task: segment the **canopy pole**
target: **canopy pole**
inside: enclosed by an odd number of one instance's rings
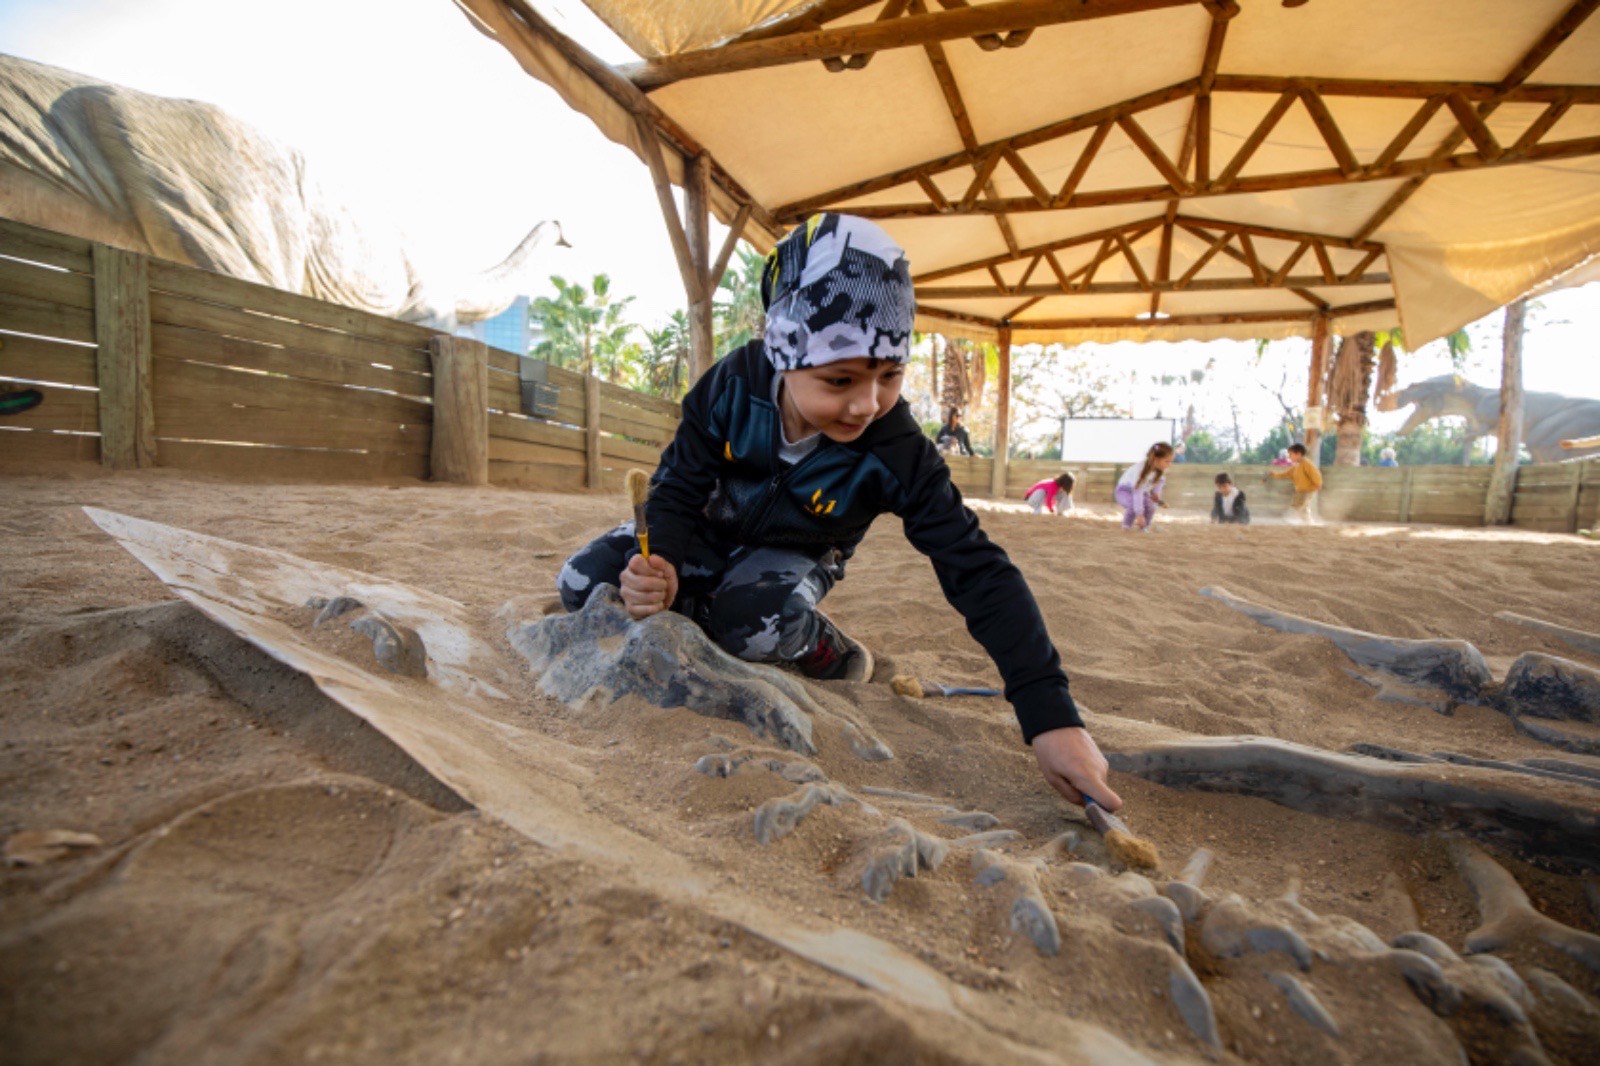
[[[1502,364],[1496,456],[1485,502],[1484,524],[1492,526],[1510,524],[1518,470],[1518,455],[1521,447],[1523,426],[1522,352],[1526,307],[1526,300],[1518,300],[1506,306],[1504,318]]]
[[[689,256],[697,284],[692,285],[685,279],[690,327],[690,341],[692,360],[692,380],[696,380],[711,367],[715,357],[712,294],[718,279],[711,277],[709,223],[710,169],[709,156],[702,153],[687,160],[685,170],[685,225]]]
[[[1304,442],[1309,460],[1315,465],[1320,465],[1319,461],[1323,419],[1324,386],[1331,354],[1332,340],[1329,316],[1317,313],[1312,320],[1313,330],[1307,403],[1308,415],[1315,411],[1314,418],[1307,418]]]
[[[1011,330],[1009,326],[1002,326],[998,332],[998,379],[997,402],[991,484],[991,496],[996,499],[1004,499],[1007,480],[1007,457],[1009,445],[1010,387],[1011,381],[1010,362]],[[982,358],[981,347],[978,356]]]

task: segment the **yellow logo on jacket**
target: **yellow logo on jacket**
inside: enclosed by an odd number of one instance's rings
[[[724,449],[724,457],[726,461],[733,461],[734,457],[731,448],[731,441],[726,441]]]
[[[834,499],[827,500],[825,504],[821,501],[821,490],[819,489],[812,495],[810,503],[810,509],[813,514],[820,515],[832,514],[837,501]]]

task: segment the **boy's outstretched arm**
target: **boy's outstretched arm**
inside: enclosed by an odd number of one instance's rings
[[[1114,812],[1120,808],[1123,802],[1107,783],[1108,763],[1085,727],[1068,727],[1048,731],[1035,736],[1032,746],[1042,774],[1050,785],[1071,802],[1082,805],[1086,794],[1106,810]]]

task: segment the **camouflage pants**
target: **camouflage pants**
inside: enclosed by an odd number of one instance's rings
[[[822,627],[816,606],[843,574],[844,565],[830,548],[819,556],[793,550],[745,547],[721,548],[694,537],[679,571],[679,594],[673,609],[695,620],[722,649],[747,661],[792,661],[803,657],[815,647]],[[633,521],[628,521],[596,539],[565,561],[557,582],[563,606],[569,611],[579,610],[598,584],[617,585],[629,558],[638,553]]]

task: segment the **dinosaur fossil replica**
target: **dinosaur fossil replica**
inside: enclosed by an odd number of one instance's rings
[[[1428,421],[1446,416],[1466,419],[1468,442],[1497,432],[1499,412],[1499,391],[1477,386],[1451,374],[1421,381],[1401,389],[1381,404],[1384,410],[1395,410],[1415,404],[1415,408],[1398,434],[1407,435]],[[1541,392],[1526,392],[1523,401],[1524,420],[1523,443],[1535,462],[1552,462],[1600,455],[1600,444],[1584,448],[1561,448],[1562,440],[1600,435],[1600,401]]]
[[[434,276],[418,268],[395,225],[355,215],[352,206],[332,198],[299,152],[206,103],[149,95],[15,57],[0,55],[0,216],[152,256],[450,332],[458,325],[493,317],[549,275],[544,254],[561,239],[558,222],[539,222],[504,261],[480,273],[456,278]]]

